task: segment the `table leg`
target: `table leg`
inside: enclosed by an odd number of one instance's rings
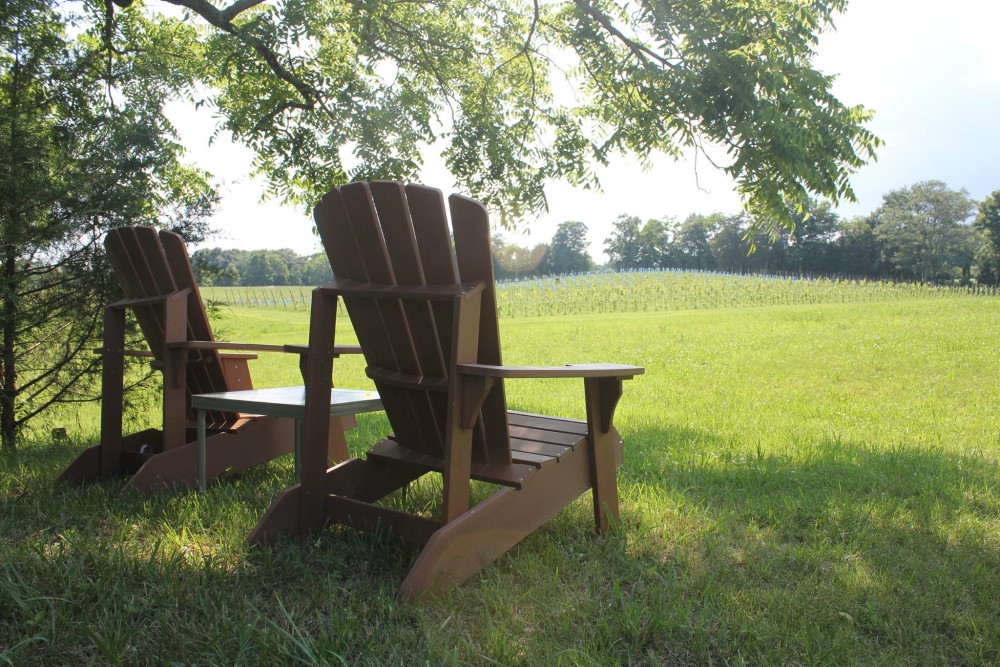
[[[198,486],[199,491],[203,493],[206,489],[207,481],[206,448],[206,414],[205,410],[198,410],[197,419],[197,464]]]

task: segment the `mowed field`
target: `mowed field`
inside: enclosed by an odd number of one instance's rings
[[[181,490],[148,496],[119,495],[117,482],[70,489],[52,482],[93,433],[71,431],[69,444],[39,440],[0,460],[0,662],[12,664],[655,664],[997,664],[1000,650],[1000,298],[940,295],[923,299],[502,318],[504,361],[516,365],[607,361],[644,365],[647,374],[626,383],[615,421],[625,440],[625,463],[620,472],[622,524],[608,537],[594,536],[589,495],[585,496],[468,583],[445,596],[415,604],[397,602],[395,592],[417,551],[396,540],[339,529],[270,549],[246,548],[242,539],[292,476],[290,457],[214,485],[203,495]],[[223,307],[214,315],[221,338],[262,342],[305,342],[308,333],[305,309]],[[506,384],[512,409],[583,417],[582,383],[531,380]],[[257,386],[299,384],[295,359],[278,355],[253,362]],[[388,430],[383,416],[366,415],[348,437],[358,455]],[[440,484],[430,478],[415,485],[403,502],[410,509],[433,512]],[[360,359],[343,359],[334,366],[339,386],[369,387]],[[355,341],[346,316],[339,321],[339,342]]]

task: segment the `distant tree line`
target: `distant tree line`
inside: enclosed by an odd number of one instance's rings
[[[243,250],[211,248],[195,251],[191,257],[196,276],[200,284],[222,286],[258,286],[319,285],[332,280],[332,272],[328,259],[323,252],[302,257],[290,249],[264,250]]]
[[[1000,284],[1000,189],[977,205],[965,190],[951,190],[941,181],[926,181],[885,194],[882,205],[869,215],[842,220],[827,202],[810,202],[806,211],[796,217],[795,228],[770,235],[760,231],[750,214],[692,214],[682,221],[671,218],[641,220],[636,216],[620,215],[603,247],[611,269],[686,269],[746,273],[834,275],[932,283],[976,281],[993,285]],[[562,225],[550,245],[530,250],[495,241],[495,261],[499,277],[512,277],[583,270],[582,263],[569,268],[564,261],[552,261],[568,254],[566,248],[555,249],[567,245]],[[574,228],[572,249],[586,248],[586,228],[580,223],[563,223]]]
[[[625,213],[615,220],[604,247],[609,269],[683,269],[746,273],[833,275],[934,283],[975,281],[993,285],[1000,284],[1000,189],[977,205],[965,190],[951,190],[941,181],[926,181],[885,194],[882,205],[869,215],[842,220],[827,202],[811,202],[807,211],[797,216],[795,228],[772,235],[757,230],[775,227],[755,225],[750,214],[692,214],[681,222],[671,217],[644,221]],[[324,253],[301,257],[289,249],[244,251],[215,248],[196,251],[192,259],[201,283],[219,285],[320,285],[333,276]],[[561,222],[550,242],[523,248],[498,234],[492,238],[494,265],[499,280],[584,272],[598,267],[588,252],[587,227],[580,221]]]

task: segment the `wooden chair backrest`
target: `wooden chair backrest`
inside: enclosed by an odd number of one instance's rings
[[[104,242],[107,255],[125,297],[132,299],[166,296],[185,289],[191,290],[187,300],[187,340],[192,341],[215,341],[212,330],[183,240],[178,234],[145,226],[115,228],[107,234]],[[213,350],[190,351],[186,374],[187,394],[218,392],[229,390],[218,352]],[[165,341],[164,309],[157,304],[133,309],[138,323],[157,362],[164,363]],[[211,415],[210,421],[227,421],[217,415]],[[195,419],[188,400],[189,419]]]
[[[389,182],[353,183],[328,192],[316,207],[313,214],[336,278],[366,283],[376,286],[445,286],[481,282],[486,285],[482,295],[478,340],[477,363],[501,365],[501,356],[487,210],[477,201],[454,195],[449,198],[452,231],[441,192],[433,188]],[[368,364],[368,371],[380,394],[397,443],[424,455],[444,457],[449,395],[444,390],[455,370],[451,361],[456,337],[453,302],[447,301],[371,296],[345,296],[344,301]],[[473,433],[473,462],[510,465],[511,456],[503,382],[497,382],[481,409]]]

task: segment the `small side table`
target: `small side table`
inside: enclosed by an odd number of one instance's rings
[[[197,457],[199,490],[204,491],[207,485],[206,458],[206,411],[213,410],[248,413],[279,417],[289,417],[295,420],[295,435],[294,448],[296,477],[299,477],[302,439],[302,421],[305,410],[305,390],[303,386],[296,386],[200,394],[192,395],[192,406],[197,412]],[[331,393],[330,416],[342,416],[383,410],[378,392],[349,389],[333,388]]]

